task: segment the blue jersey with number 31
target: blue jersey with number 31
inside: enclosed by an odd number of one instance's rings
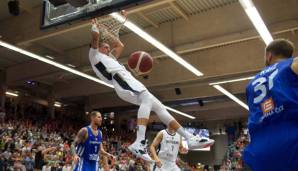
[[[251,81],[247,87],[246,92],[249,109],[249,114],[248,125],[251,142],[246,148],[243,153],[243,157],[246,163],[255,171],[261,170],[264,171],[285,170],[289,171],[293,170],[298,171],[298,77],[291,68],[294,57],[280,62],[267,67],[262,71]]]

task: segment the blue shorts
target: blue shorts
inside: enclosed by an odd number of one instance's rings
[[[100,171],[100,169],[99,165],[97,161],[92,161],[80,159],[76,165],[74,169],[74,171]]]

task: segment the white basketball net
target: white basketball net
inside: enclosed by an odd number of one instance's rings
[[[121,22],[112,17],[108,15],[107,16],[96,18],[97,24],[99,24],[100,28],[99,26],[100,36],[99,41],[111,44],[115,39],[119,39],[119,33],[124,24],[126,20],[123,22]]]

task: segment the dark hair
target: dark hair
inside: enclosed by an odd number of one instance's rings
[[[294,50],[294,46],[292,42],[288,40],[284,39],[277,39],[273,41],[266,47],[266,53],[270,52],[275,56],[281,56],[285,58],[289,58],[292,57]]]

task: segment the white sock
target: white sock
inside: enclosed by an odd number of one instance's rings
[[[146,127],[147,126],[142,125],[138,125],[137,128],[137,141],[141,141],[145,139]]]
[[[183,137],[188,140],[188,139],[192,137],[194,135],[191,134],[182,127],[181,127],[177,130],[178,134],[179,134]]]

